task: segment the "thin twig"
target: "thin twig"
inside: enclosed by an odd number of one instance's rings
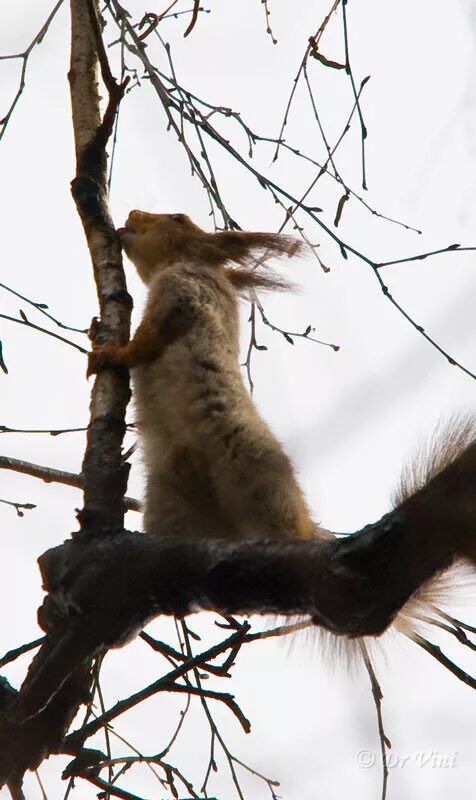
[[[97,659],[94,665],[95,679],[95,690],[97,694],[101,714],[104,714],[106,709],[100,683],[100,671],[104,657],[104,653],[97,658]],[[110,762],[112,755],[110,739],[109,728],[106,723],[103,728],[104,734],[106,754],[108,761]],[[114,776],[112,766],[108,763],[108,783],[112,783]],[[109,800],[108,796],[106,796],[105,800]]]
[[[0,60],[8,60],[21,59],[23,63],[19,82],[18,89],[7,113],[0,121],[0,140],[2,139],[17,104],[24,90],[26,83],[26,73],[29,58],[33,49],[42,42],[52,21],[63,3],[63,0],[59,0],[56,4],[43,25],[25,50],[21,53],[3,56],[0,56]]]
[[[11,662],[15,660],[19,657],[25,653],[35,649],[40,646],[44,643],[46,637],[41,637],[37,639],[10,650],[5,653],[0,659],[0,668]]]
[[[2,288],[30,305],[56,324],[60,328],[74,332],[84,334],[88,334],[88,329],[80,329],[63,323],[47,311],[48,306],[41,302],[34,301],[3,283],[0,283],[0,288]]]
[[[336,351],[340,351],[340,346],[316,338],[310,335],[315,329],[308,325],[303,332],[295,332],[287,331],[276,326],[270,322],[265,313],[262,305],[260,301],[256,300],[256,305],[260,313],[263,323],[273,331],[281,334],[288,343],[294,345],[293,337],[296,338],[303,338],[330,348]]]
[[[80,432],[84,432],[88,429],[84,427],[57,429],[32,429],[14,428],[3,425],[0,425],[0,434],[5,433],[40,434],[48,434],[52,436],[57,436],[65,433]]]
[[[0,469],[5,469],[10,470],[38,478],[48,483],[53,482],[58,483],[80,489],[82,489],[84,484],[84,480],[82,475],[52,468],[13,458],[4,456],[0,456]],[[141,505],[137,499],[125,496],[124,499],[124,505],[126,510],[137,511],[141,511]]]
[[[442,621],[426,615],[418,615],[418,621],[422,621],[428,624],[438,628],[452,635],[462,645],[476,652],[476,643],[472,642],[462,628],[458,626],[456,627],[452,624],[448,624]]]
[[[391,743],[384,730],[382,710],[382,702],[383,696],[380,685],[377,678],[366,646],[364,642],[360,641],[360,650],[370,679],[372,692],[376,710],[377,716],[379,737],[381,749],[382,767],[382,775],[383,773],[381,800],[386,800],[387,792],[388,777],[389,773],[387,759],[387,748],[391,749]]]
[[[310,54],[317,49],[317,45],[326,27],[338,5],[341,0],[334,0],[330,10],[314,35],[310,37],[303,57],[293,82],[292,90],[288,99],[281,127],[277,139],[277,144],[273,159],[275,162],[278,157],[280,144],[283,139],[284,131],[287,125],[292,103],[300,78]]]
[[[375,269],[381,269],[381,268],[398,264],[409,263],[415,261],[420,261],[432,256],[456,252],[463,252],[474,251],[476,250],[476,246],[462,246],[458,244],[452,244],[436,250],[424,252],[423,253],[398,259],[375,263]]]
[[[211,746],[209,763],[201,791],[206,794],[208,780],[212,770],[216,771],[217,768],[214,756],[214,746],[215,738],[219,743],[227,760],[232,780],[240,800],[244,800],[244,796],[234,766],[233,757],[229,749],[220,733],[211,713],[205,697],[202,693],[201,679],[197,668],[194,668],[193,673],[196,684],[196,686],[189,685],[189,690],[197,690],[200,694],[200,701],[210,727],[211,735]],[[187,655],[191,660],[193,657],[190,640],[190,632],[184,620],[181,621]]]
[[[22,503],[13,501],[9,501],[4,499],[0,499],[0,503],[13,507],[16,511],[18,517],[23,517],[24,515],[22,509],[27,510],[32,510],[36,508],[36,504],[30,503]]]
[[[246,368],[248,383],[249,385],[250,395],[253,396],[254,388],[254,384],[251,372],[251,361],[253,350],[267,350],[266,346],[258,344],[256,338],[256,303],[252,301],[250,308],[250,315],[249,319],[250,325],[250,336],[246,358],[242,366]]]
[[[87,350],[79,345],[54,332],[33,323],[27,319],[23,312],[19,312],[23,315],[20,319],[1,313],[0,318],[19,324],[38,331],[54,338],[74,348],[83,354],[87,354]]]
[[[476,634],[476,627],[470,625],[448,614],[435,606],[433,606],[434,611],[442,617],[456,626],[463,629]]]
[[[104,797],[108,794],[123,800],[146,800],[146,799],[112,784],[100,778],[85,772],[85,774],[80,776],[98,788],[102,790],[103,794],[98,796]]]
[[[227,693],[204,689],[205,688],[179,684],[173,681],[162,681],[160,691],[176,693],[184,693],[192,695],[197,695],[202,699],[213,699],[224,703],[232,712],[239,722],[245,733],[249,733],[251,729],[251,725],[249,720],[245,716],[231,694]]]
[[[164,686],[165,691],[170,691],[170,684],[175,682],[196,667],[198,667],[219,655],[242,638],[246,632],[239,630],[222,642],[209,648],[205,651],[181,664],[162,677],[145,687],[141,690],[118,702],[105,713],[93,721],[75,731],[67,737],[66,742],[73,742],[78,741],[83,742],[101,728],[104,722],[109,722],[146,699],[160,692]]]
[[[348,31],[346,10],[347,0],[341,0],[342,13],[343,17],[343,28],[345,52],[345,70],[349,77],[357,108],[361,129],[361,153],[362,175],[362,189],[367,190],[366,176],[365,155],[365,140],[367,136],[367,130],[365,125],[354,78],[349,57]]]
[[[440,647],[429,641],[416,632],[405,633],[406,636],[420,646],[461,681],[476,690],[476,678],[470,675],[458,666],[441,651]]]
[[[270,21],[270,16],[271,12],[270,12],[268,4],[268,0],[260,0],[264,7],[266,26],[266,32],[270,37],[274,45],[277,45],[277,40],[274,36],[271,26]]]

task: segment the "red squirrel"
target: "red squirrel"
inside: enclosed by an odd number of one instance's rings
[[[118,230],[122,246],[150,291],[143,317],[134,337],[124,346],[109,344],[92,351],[88,372],[95,372],[109,362],[132,368],[136,409],[147,479],[144,513],[144,531],[189,536],[244,538],[310,538],[321,534],[318,526],[313,523],[290,462],[279,442],[259,415],[243,383],[239,363],[238,294],[248,288],[282,288],[285,284],[278,278],[251,268],[257,254],[293,256],[301,247],[294,238],[273,234],[232,231],[207,234],[183,214],[153,214],[132,210],[124,228]]]

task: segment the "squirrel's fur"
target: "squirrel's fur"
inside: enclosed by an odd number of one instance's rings
[[[111,364],[132,368],[137,415],[147,479],[144,512],[144,531],[169,535],[229,538],[326,538],[333,536],[312,521],[290,462],[279,442],[259,415],[243,383],[239,363],[238,295],[246,290],[287,288],[283,281],[255,266],[269,256],[298,254],[301,246],[295,239],[277,234],[231,231],[207,234],[182,214],[152,214],[132,210],[124,228],[118,230],[122,246],[148,288],[148,299],[142,320],[132,340],[126,345],[107,344],[90,353],[89,375]],[[462,453],[475,436],[474,423],[461,422],[440,435],[437,447],[418,460],[404,477],[396,500],[399,506]],[[408,630],[408,620],[422,615],[435,602],[444,583],[439,577],[422,586],[394,620],[397,628]],[[462,546],[461,556],[469,557]]]

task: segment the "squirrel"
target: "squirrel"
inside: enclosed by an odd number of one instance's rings
[[[295,255],[302,245],[292,237],[268,233],[227,231],[210,234],[200,229],[185,214],[154,214],[132,210],[125,225],[118,230],[122,246],[149,290],[144,316],[132,340],[126,345],[107,344],[94,350],[90,357],[88,375],[114,363],[132,369],[136,409],[147,478],[144,507],[144,531],[149,532],[237,539],[250,538],[310,538],[324,534],[312,520],[288,456],[257,411],[243,383],[239,363],[239,335],[238,296],[246,290],[288,288],[280,278],[252,268],[256,256]]]
[[[144,315],[130,343],[107,344],[94,348],[89,357],[88,375],[106,368],[131,368],[136,408],[146,472],[144,511],[144,532],[168,535],[238,539],[330,539],[335,535],[313,522],[287,454],[256,410],[240,373],[238,299],[246,290],[290,288],[288,283],[256,267],[270,256],[292,256],[302,251],[302,245],[292,237],[272,233],[229,231],[206,233],[183,214],[155,214],[132,210],[124,227],[117,230],[123,248],[149,290]],[[464,420],[441,432],[433,450],[414,464],[402,482],[396,506],[410,503],[417,511],[420,491],[432,491],[433,479],[462,456],[475,441],[475,424]],[[437,600],[447,596],[448,581],[444,573],[422,585],[393,621],[400,630],[410,630],[415,620],[431,613]],[[445,528],[443,534],[456,558],[476,562],[475,547]],[[469,482],[468,467],[456,465],[447,481],[457,480],[461,469]]]

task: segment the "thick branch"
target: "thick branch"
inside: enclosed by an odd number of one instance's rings
[[[72,30],[71,68],[69,73],[77,163],[76,176],[72,183],[72,191],[85,232],[92,259],[99,300],[101,323],[94,328],[94,338],[98,341],[127,341],[129,334],[131,301],[126,289],[120,246],[109,211],[107,198],[106,147],[115,113],[123,93],[123,87],[117,87],[109,71],[107,77],[110,99],[104,119],[100,119],[97,77],[97,51],[100,34],[96,4],[87,0],[71,0]],[[121,529],[123,525],[123,508],[122,499],[127,486],[128,466],[121,460],[121,448],[125,427],[125,411],[130,395],[127,373],[104,371],[95,381],[91,401],[91,417],[88,429],[88,439],[82,470],[84,482],[84,507],[81,517],[82,524]]]

